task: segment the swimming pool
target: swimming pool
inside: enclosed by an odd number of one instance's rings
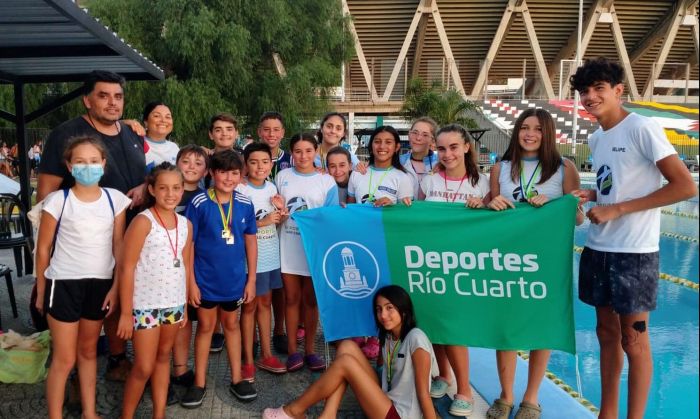
[[[698,375],[699,360],[698,291],[660,279],[657,308],[650,316],[650,335],[654,366],[654,371],[645,418],[697,418],[699,414],[698,407],[699,380]],[[599,348],[595,331],[595,313],[593,308],[580,302],[577,297],[579,255],[575,253],[574,266],[574,276],[576,340],[583,397],[600,407]],[[698,283],[698,243],[662,236],[660,242],[660,271]],[[662,214],[661,231],[698,239],[698,219],[672,215]],[[548,369],[575,388],[576,381],[574,356],[556,351],[552,355]],[[687,201],[664,208],[668,211],[698,215],[698,203]],[[626,415],[627,391],[627,364],[625,363],[621,383],[620,418]],[[584,246],[589,225],[587,221],[575,230],[575,245]]]

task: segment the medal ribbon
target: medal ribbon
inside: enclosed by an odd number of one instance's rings
[[[153,209],[158,219],[165,230],[171,248],[173,252],[174,261],[178,261],[177,253],[179,236],[178,231],[178,219],[176,214],[174,214],[175,218],[175,244],[174,246],[168,230],[163,221],[158,211],[156,206],[153,206]]]
[[[452,202],[454,203],[456,199],[457,195],[457,194],[461,188],[465,180],[468,176],[465,174],[462,178],[457,189],[456,190],[452,198]],[[449,194],[448,190],[447,181],[447,176],[445,172],[444,177],[445,187],[446,197],[445,195],[446,202],[449,202],[448,195]]]
[[[368,189],[368,201],[370,202],[374,200],[374,196],[378,188],[381,184],[385,177],[393,168],[394,167],[389,167],[382,175],[373,191],[372,186],[372,179],[374,170],[371,166],[370,169],[370,173]]]
[[[521,194],[525,200],[531,198],[531,192],[534,186],[534,179],[541,171],[540,163],[539,160],[535,168],[535,169],[531,175],[529,180],[524,186],[523,181],[525,176],[524,171],[523,165],[521,165],[520,170],[520,182]]]
[[[396,341],[394,345],[392,351],[389,340],[388,338],[386,343],[387,357],[386,363],[387,371],[387,378],[388,390],[391,390],[391,383],[393,372],[394,360],[397,354],[397,349],[400,344],[400,339]]]
[[[228,211],[226,215],[224,213],[223,207],[218,198],[213,188],[209,188],[209,195],[211,199],[216,201],[218,206],[223,226],[223,230],[227,232],[230,236],[231,232],[232,209],[233,207],[233,191],[231,194]]]

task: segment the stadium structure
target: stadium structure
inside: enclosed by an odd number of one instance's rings
[[[658,118],[670,139],[685,160],[697,160],[698,144],[698,0],[564,0],[372,0],[341,0],[345,13],[351,16],[350,32],[354,40],[356,55],[344,69],[343,86],[334,99],[335,110],[349,114],[350,121],[367,121],[363,116],[379,116],[384,122],[399,114],[408,81],[415,77],[457,90],[481,107],[475,118],[480,125],[489,129],[480,144],[501,153],[515,117],[526,107],[544,107],[556,116],[559,143],[583,170],[588,166],[587,138],[596,127],[595,120],[582,109],[578,110],[577,121],[573,122],[573,95],[567,80],[576,67],[577,45],[581,60],[603,56],[618,61],[626,71],[625,106],[635,111]]]

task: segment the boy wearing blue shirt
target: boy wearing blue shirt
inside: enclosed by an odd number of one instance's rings
[[[255,297],[257,257],[257,231],[254,208],[249,198],[234,191],[241,179],[242,161],[234,150],[224,150],[211,155],[210,170],[215,186],[195,196],[187,207],[186,215],[193,225],[194,259],[194,279],[189,285],[190,293],[188,297],[190,305],[197,307],[198,326],[195,339],[195,382],[182,399],[183,407],[193,408],[201,405],[206,393],[206,374],[210,345],[218,314],[224,329],[226,348],[229,356],[232,380],[230,391],[241,401],[252,401],[258,396],[255,388],[241,377],[241,338],[237,311],[241,304],[251,302]]]

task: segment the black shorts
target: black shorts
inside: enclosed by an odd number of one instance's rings
[[[239,308],[242,303],[242,299],[229,301],[213,301],[201,299],[200,304],[200,308],[207,309],[212,309],[218,307],[227,312],[231,312],[235,311]]]
[[[585,247],[581,256],[579,266],[579,298],[582,302],[597,307],[611,306],[616,313],[623,315],[653,311],[656,307],[659,272],[659,253],[619,253],[598,251]]]
[[[189,322],[193,322],[198,320],[197,313],[197,308],[194,307],[188,304],[187,303],[186,307],[188,319]]]
[[[44,296],[44,311],[55,319],[64,322],[77,322],[82,318],[90,320],[104,320],[108,310],[101,310],[104,300],[113,283],[113,279],[99,279],[53,280],[47,278]]]

